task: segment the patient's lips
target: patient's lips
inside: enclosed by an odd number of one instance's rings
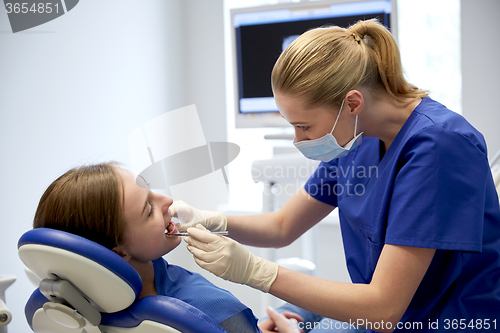
[[[173,221],[170,221],[168,226],[167,227],[167,234],[176,233],[179,231],[177,230],[175,225]]]

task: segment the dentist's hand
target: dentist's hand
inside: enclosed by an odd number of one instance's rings
[[[190,206],[182,201],[174,201],[170,208],[173,217],[178,218],[182,223],[176,223],[176,227],[179,232],[185,232],[189,227],[194,227],[198,224],[202,225],[207,229],[211,231],[226,231],[227,227],[227,218],[223,213],[203,210],[199,210]]]
[[[197,264],[204,269],[222,278],[233,282],[247,285],[260,290],[264,292],[268,292],[278,273],[278,264],[258,257],[253,254],[240,244],[228,237],[210,233],[202,225],[197,225],[196,228],[192,228],[186,229],[190,236],[183,238],[188,244],[188,250],[192,253]]]
[[[279,313],[271,307],[267,307],[266,311],[269,317],[266,319],[259,322],[258,326],[263,333],[273,333],[277,332],[284,333],[302,333],[303,331],[298,329],[299,325],[298,322],[303,322],[303,318],[298,314],[286,311],[282,313]]]

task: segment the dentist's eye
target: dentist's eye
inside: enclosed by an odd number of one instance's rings
[[[306,126],[297,126],[298,128],[304,131],[305,131],[309,128]]]

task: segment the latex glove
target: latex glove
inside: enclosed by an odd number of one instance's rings
[[[210,233],[202,225],[197,225],[196,228],[192,228],[186,229],[190,236],[183,238],[188,244],[188,250],[192,253],[197,264],[204,269],[209,271],[219,277],[233,282],[247,285],[260,290],[264,292],[268,292],[278,273],[278,264],[256,256],[249,251],[239,243],[228,237]]]
[[[176,227],[179,232],[185,232],[189,227],[194,227],[199,223],[209,230],[214,231],[226,231],[227,227],[227,219],[224,213],[218,212],[202,210],[199,210],[190,206],[182,201],[174,201],[170,208],[173,217],[178,218],[182,223],[176,223]]]
[[[303,318],[298,314],[286,311],[279,313],[269,306],[266,311],[269,316],[269,318],[261,321],[257,324],[263,333],[274,333],[277,331],[281,333],[299,333],[303,331],[299,329],[298,322],[303,322]]]

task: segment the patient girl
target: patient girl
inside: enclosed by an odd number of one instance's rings
[[[172,198],[150,191],[145,181],[114,163],[106,163],[72,169],[53,182],[47,189],[41,199],[34,218],[34,228],[43,227],[57,229],[78,235],[103,245],[121,256],[138,272],[142,279],[143,287],[140,298],[151,295],[163,295],[180,299],[208,314],[228,332],[260,332],[252,311],[239,301],[232,294],[213,285],[200,275],[168,263],[161,257],[179,245],[180,237],[167,235],[176,231],[169,208],[172,203]]]

